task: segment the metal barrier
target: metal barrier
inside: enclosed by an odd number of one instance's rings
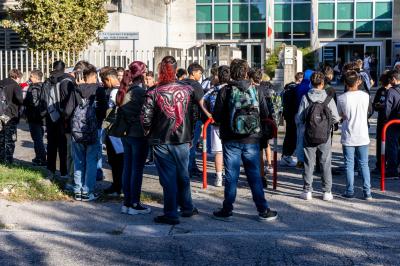
[[[207,129],[209,125],[209,124],[214,123],[214,120],[211,118],[209,118],[205,123],[203,127],[203,152],[202,156],[203,162],[203,189],[207,189]]]
[[[274,159],[273,166],[273,190],[276,190],[277,188],[277,158],[278,150],[277,152],[278,146],[278,128],[274,120],[270,119],[264,119],[263,122],[264,122],[271,125],[273,128],[274,149],[274,156],[273,161]]]
[[[212,118],[209,118],[205,123],[203,127],[203,151],[202,155],[203,163],[203,189],[207,189],[207,129],[210,124],[215,122]],[[264,122],[271,125],[273,128],[274,149],[274,153],[273,176],[273,189],[276,190],[277,188],[277,157],[278,139],[277,141],[278,135],[278,127],[277,127],[275,122],[271,119],[264,119],[263,123]]]
[[[386,161],[385,157],[386,145],[386,136],[387,130],[391,125],[396,124],[400,124],[400,119],[395,119],[397,120],[392,120],[385,124],[385,125],[382,130],[381,143],[381,187],[381,191],[385,191],[385,179]]]

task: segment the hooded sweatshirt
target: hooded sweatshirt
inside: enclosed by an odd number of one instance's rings
[[[298,86],[296,90],[296,95],[297,103],[296,110],[298,110],[300,103],[304,95],[306,95],[309,90],[311,89],[310,80],[311,76],[313,72],[312,70],[306,70],[304,74],[304,77],[302,81]]]
[[[297,123],[303,125],[306,123],[307,110],[309,106],[309,102],[306,96],[303,96],[302,100],[300,104],[297,116]],[[322,103],[326,100],[327,94],[325,90],[311,89],[308,93],[309,98],[313,102],[318,102]],[[328,105],[328,106],[332,113],[332,120],[333,118],[332,124],[338,123],[340,120],[340,116],[339,116],[336,104],[333,98],[332,98]]]
[[[246,136],[234,134],[231,129],[230,120],[229,100],[232,89],[233,85],[234,86],[242,90],[247,90],[251,86],[251,82],[247,80],[242,80],[240,81],[235,81],[231,82],[226,86],[220,90],[217,97],[215,105],[213,114],[213,118],[216,123],[220,125],[220,137],[222,142],[233,141],[245,144],[252,144],[259,143],[263,135],[262,132],[255,134]],[[268,108],[266,100],[263,91],[257,88],[258,92],[258,96],[260,112],[260,119],[261,121],[266,118],[268,118]]]

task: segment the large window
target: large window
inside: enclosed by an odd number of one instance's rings
[[[318,0],[318,34],[319,38],[326,38],[330,39],[341,38],[350,38],[348,39],[361,38],[365,39],[374,38],[391,38],[392,34],[392,17],[393,1],[391,0],[334,0]]]
[[[214,39],[218,40],[235,39],[265,39],[266,35],[266,0],[196,0],[197,39]]]

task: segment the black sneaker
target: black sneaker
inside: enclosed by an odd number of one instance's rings
[[[225,221],[230,222],[232,221],[232,215],[233,217],[232,211],[228,211],[222,208],[218,211],[214,211],[213,214],[213,218],[217,220]]]
[[[164,215],[160,216],[158,216],[154,218],[154,222],[157,223],[172,225],[176,225],[180,223],[179,219],[175,218],[171,218]]]
[[[140,203],[135,203],[137,204],[133,204],[131,208],[129,208],[128,213],[130,215],[144,214],[148,214],[151,213],[151,208],[149,207],[144,206]]]
[[[82,196],[82,201],[86,202],[98,200],[97,199],[100,197],[96,194],[92,193],[83,193]]]
[[[355,197],[354,194],[350,194],[344,193],[343,192],[342,197],[349,199],[353,199]]]
[[[103,191],[104,194],[110,197],[119,197],[121,193],[122,192],[119,192],[115,189],[113,185],[111,185],[111,186]]]
[[[152,160],[150,160],[146,162],[145,165],[146,166],[155,166],[155,162]]]
[[[258,219],[260,220],[258,221],[272,221],[277,219],[278,215],[276,211],[273,211],[268,208],[265,212],[259,213]]]
[[[75,193],[74,195],[74,199],[77,201],[82,201],[82,194],[80,193]]]
[[[264,189],[267,189],[268,188],[268,184],[266,176],[262,177],[262,184]]]
[[[194,207],[193,210],[189,211],[182,211],[181,214],[182,217],[188,218],[199,214],[199,213],[198,209]]]

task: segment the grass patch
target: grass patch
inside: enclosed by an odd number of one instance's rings
[[[15,165],[10,166],[0,165],[0,197],[14,201],[22,201],[26,200],[37,201],[37,200],[46,201],[65,200],[69,198],[64,194],[57,184],[54,184],[45,179],[46,175],[45,171],[28,167],[27,166]]]

